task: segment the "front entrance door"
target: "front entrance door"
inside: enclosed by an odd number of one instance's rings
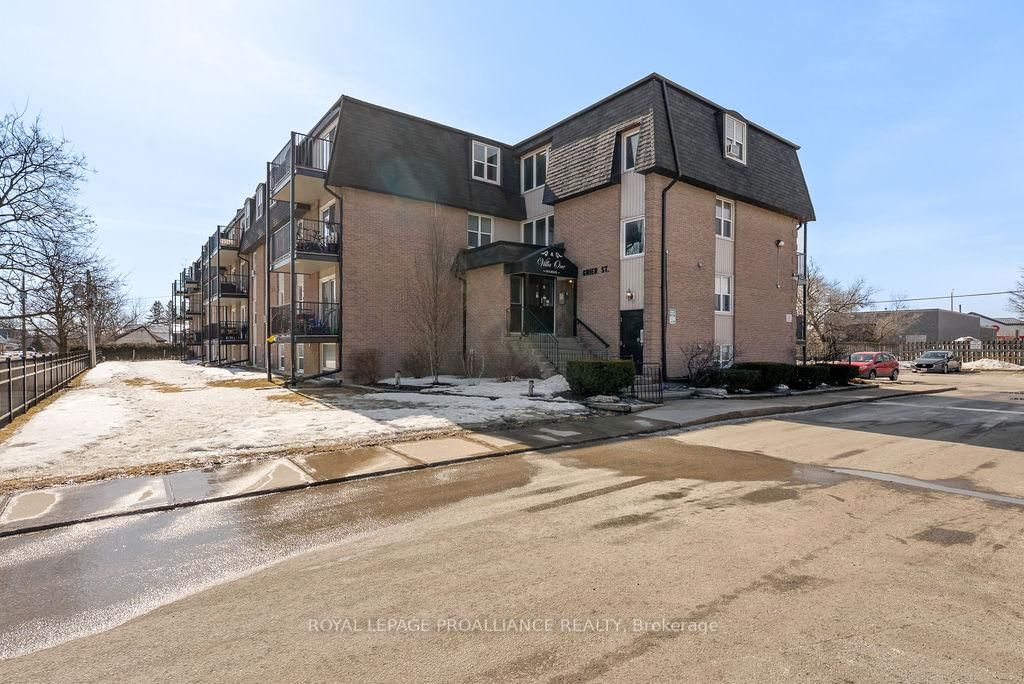
[[[642,366],[643,360],[643,309],[638,310],[626,310],[620,311],[620,358],[632,358],[638,369]]]
[[[523,324],[524,331],[528,333],[546,333],[550,334],[554,332],[555,279],[550,277],[527,275],[525,285],[525,312]]]

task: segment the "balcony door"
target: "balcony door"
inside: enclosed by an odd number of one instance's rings
[[[322,310],[321,317],[324,322],[326,327],[330,330],[338,330],[337,281],[335,275],[320,279],[320,306]]]

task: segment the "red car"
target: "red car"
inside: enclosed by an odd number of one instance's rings
[[[896,381],[899,375],[899,362],[894,354],[882,352],[857,352],[850,355],[847,362],[858,369],[860,377],[872,380],[879,376],[887,377],[891,380]]]

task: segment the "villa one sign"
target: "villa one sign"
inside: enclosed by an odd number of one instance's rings
[[[573,278],[577,276],[578,270],[575,264],[567,258],[562,250],[554,247],[545,247],[524,258],[522,262],[522,272],[533,274],[567,278]]]

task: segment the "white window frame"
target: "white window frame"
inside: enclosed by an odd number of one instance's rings
[[[747,159],[747,123],[731,115],[727,114],[725,116],[723,130],[724,142],[723,140],[725,156],[730,159],[746,165]],[[733,146],[738,144],[739,148],[738,154],[733,150]]]
[[[490,216],[470,212],[467,216],[467,243],[470,249],[481,247],[494,242],[494,219]],[[473,245],[469,244],[469,234],[477,234],[477,245]],[[491,229],[485,234],[481,229],[484,220],[488,221]],[[469,221],[473,218],[477,218],[477,229],[474,231],[470,226]],[[487,241],[485,244],[482,240],[483,235],[487,235]]]
[[[297,362],[296,374],[304,374],[305,364],[305,343],[296,343],[296,364]]]
[[[715,233],[717,237],[729,240],[734,240],[735,232],[736,209],[734,201],[720,197],[716,197],[715,214]],[[729,205],[729,219],[724,218],[724,209],[725,205]],[[728,223],[728,234],[725,234],[724,226]]]
[[[547,165],[550,158],[550,146],[547,146],[522,157],[520,167],[521,194],[543,187],[546,183]],[[537,182],[537,159],[542,153],[544,156],[545,180],[542,184]],[[526,188],[525,177],[525,169],[528,164],[532,171],[533,186]]]
[[[554,214],[553,213],[530,220],[524,221],[521,225],[521,239],[524,244],[534,244],[546,246],[551,246],[554,242],[553,227],[554,219]],[[536,234],[536,223],[543,221],[544,242],[528,241],[526,236],[526,232],[528,227],[535,238]]]
[[[338,366],[337,351],[337,343],[324,343],[320,345],[321,352],[320,359],[320,370],[323,371],[336,370]],[[327,348],[331,348],[333,352],[334,361],[332,366],[326,365],[325,361],[328,355],[325,352]]]
[[[734,278],[732,275],[716,273],[714,288],[715,292],[714,301],[714,309],[716,313],[729,314],[734,314]],[[719,286],[724,282],[725,286],[724,289]],[[724,293],[722,289],[726,290]]]
[[[284,345],[278,344],[278,369],[282,372],[286,370],[286,355]]]
[[[264,197],[263,188],[261,187],[257,189],[255,202],[256,206],[256,218],[258,219],[263,217],[264,213]]]
[[[622,140],[621,163],[623,172],[631,171],[635,172],[637,161],[639,154],[639,137],[640,133],[639,129],[633,129],[622,133]],[[628,139],[635,136],[637,139],[637,145],[632,166],[627,166]]]
[[[489,183],[500,185],[501,181],[501,149],[495,145],[479,141],[473,140],[471,151],[471,175],[474,180],[478,180]],[[476,150],[479,148],[483,150],[483,158],[481,162],[484,166],[483,176],[477,176],[475,166],[477,162],[476,155]],[[496,151],[496,161],[493,165],[487,161],[488,155],[488,150],[492,150]],[[491,179],[487,178],[487,169],[492,166],[495,168],[495,179]]]
[[[730,364],[734,353],[733,344],[717,344],[714,349],[714,362],[721,368],[725,367]]]
[[[638,258],[643,258],[646,248],[646,224],[644,215],[636,217],[624,219],[620,222],[620,257],[623,259]],[[641,224],[642,236],[642,245],[641,252],[636,254],[626,254],[626,228],[627,224],[637,222],[638,220]]]

